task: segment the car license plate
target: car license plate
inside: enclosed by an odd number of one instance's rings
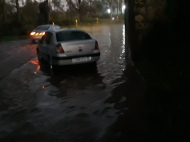
[[[72,61],[74,63],[81,62],[90,61],[91,59],[91,57],[81,57],[77,58],[73,58]]]

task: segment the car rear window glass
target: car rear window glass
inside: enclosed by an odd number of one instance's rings
[[[51,27],[48,25],[44,26],[41,26],[34,29],[36,30],[47,30]]]
[[[86,40],[91,39],[90,35],[87,34],[87,33],[80,31],[60,31],[62,32],[58,32],[56,33],[56,37],[58,42],[62,41],[66,41],[81,40]]]
[[[58,26],[53,26],[53,30],[54,28],[56,30],[61,28]]]

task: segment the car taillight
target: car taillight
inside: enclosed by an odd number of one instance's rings
[[[56,49],[57,53],[65,53],[63,49],[61,44],[59,44],[61,43],[57,44]]]
[[[35,35],[35,32],[31,32],[30,35]]]
[[[45,32],[42,32],[38,34],[41,36],[45,35]],[[37,35],[37,34],[36,33],[36,35]]]
[[[99,42],[95,41],[95,46],[94,50],[99,50],[98,43]]]

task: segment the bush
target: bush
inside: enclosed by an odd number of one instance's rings
[[[110,14],[106,13],[99,16],[99,17],[103,19],[110,19]]]

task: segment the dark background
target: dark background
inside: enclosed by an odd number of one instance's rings
[[[189,0],[178,0],[152,1],[157,4],[152,7],[162,6],[161,2],[165,2],[163,14],[160,9],[156,9],[155,13],[155,17],[151,20],[144,18],[143,22],[150,24],[149,28],[138,30],[135,29],[135,16],[139,14],[134,12],[135,6],[143,6],[147,8],[152,5],[142,0],[143,4],[139,5],[139,1],[125,0],[128,7],[126,10],[126,17],[125,21],[127,26],[126,31],[128,38],[126,39],[129,43],[132,54],[132,58],[136,66],[145,78],[147,87],[145,94],[146,95],[145,112],[149,126],[149,132],[148,136],[151,141],[184,141],[188,139],[189,127],[189,109],[190,111],[189,81],[190,77],[189,72],[189,57],[188,52],[190,36],[189,35],[190,28],[189,27],[190,23],[189,16],[190,11],[189,6]]]

